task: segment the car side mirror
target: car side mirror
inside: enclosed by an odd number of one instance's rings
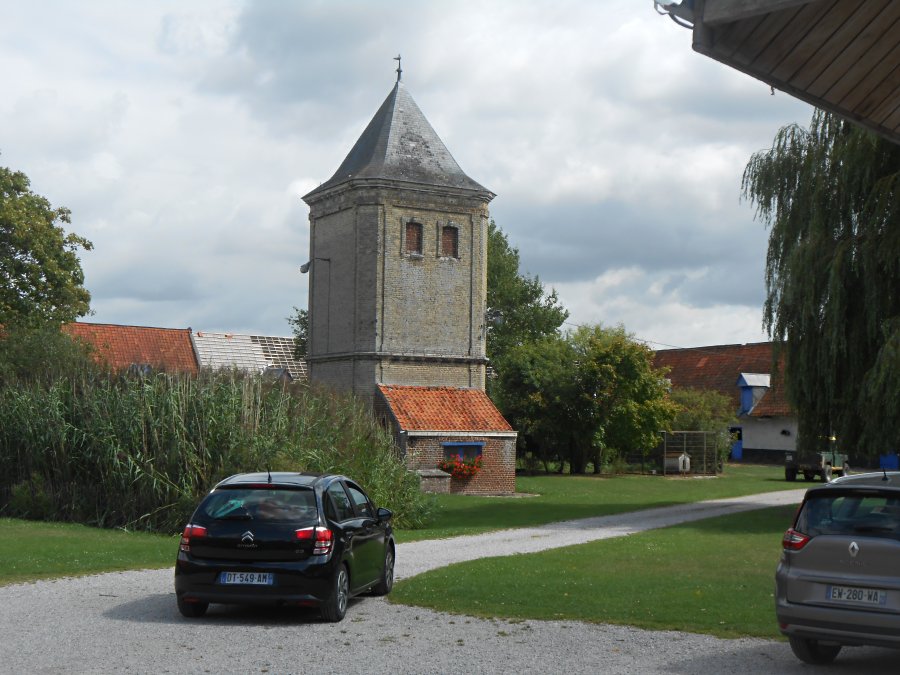
[[[377,518],[379,522],[383,522],[391,519],[393,515],[392,511],[384,507],[380,507],[377,511]]]

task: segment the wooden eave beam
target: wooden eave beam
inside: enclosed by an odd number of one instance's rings
[[[702,18],[702,23],[708,26],[716,26],[732,22],[815,2],[821,0],[706,0],[703,5]]]

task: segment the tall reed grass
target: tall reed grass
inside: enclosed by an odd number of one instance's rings
[[[206,372],[197,377],[161,373],[148,376],[125,376],[89,369],[50,380],[0,381],[0,514],[11,516],[81,522],[100,526],[175,532],[184,524],[201,496],[219,480],[234,473],[264,469],[347,473],[365,486],[376,503],[393,509],[397,526],[418,527],[430,517],[431,499],[419,492],[417,478],[407,471],[388,433],[376,424],[370,411],[352,397],[313,389],[303,383],[284,383],[238,372]]]

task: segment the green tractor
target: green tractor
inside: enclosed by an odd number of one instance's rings
[[[800,453],[796,451],[788,451],[785,456],[785,480],[794,482],[800,474],[808,481],[813,481],[817,476],[824,482],[830,482],[832,478],[850,474],[850,469],[848,459],[848,455],[832,450],[809,453]]]

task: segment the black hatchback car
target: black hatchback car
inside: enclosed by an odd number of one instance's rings
[[[237,604],[268,604],[318,607],[325,621],[340,621],[346,613],[349,598],[367,591],[380,596],[389,593],[393,584],[395,549],[390,510],[376,507],[357,483],[343,476],[268,472],[234,475],[218,483],[202,501],[183,532],[175,568],[175,587],[179,611],[186,617],[202,617],[210,603]]]

